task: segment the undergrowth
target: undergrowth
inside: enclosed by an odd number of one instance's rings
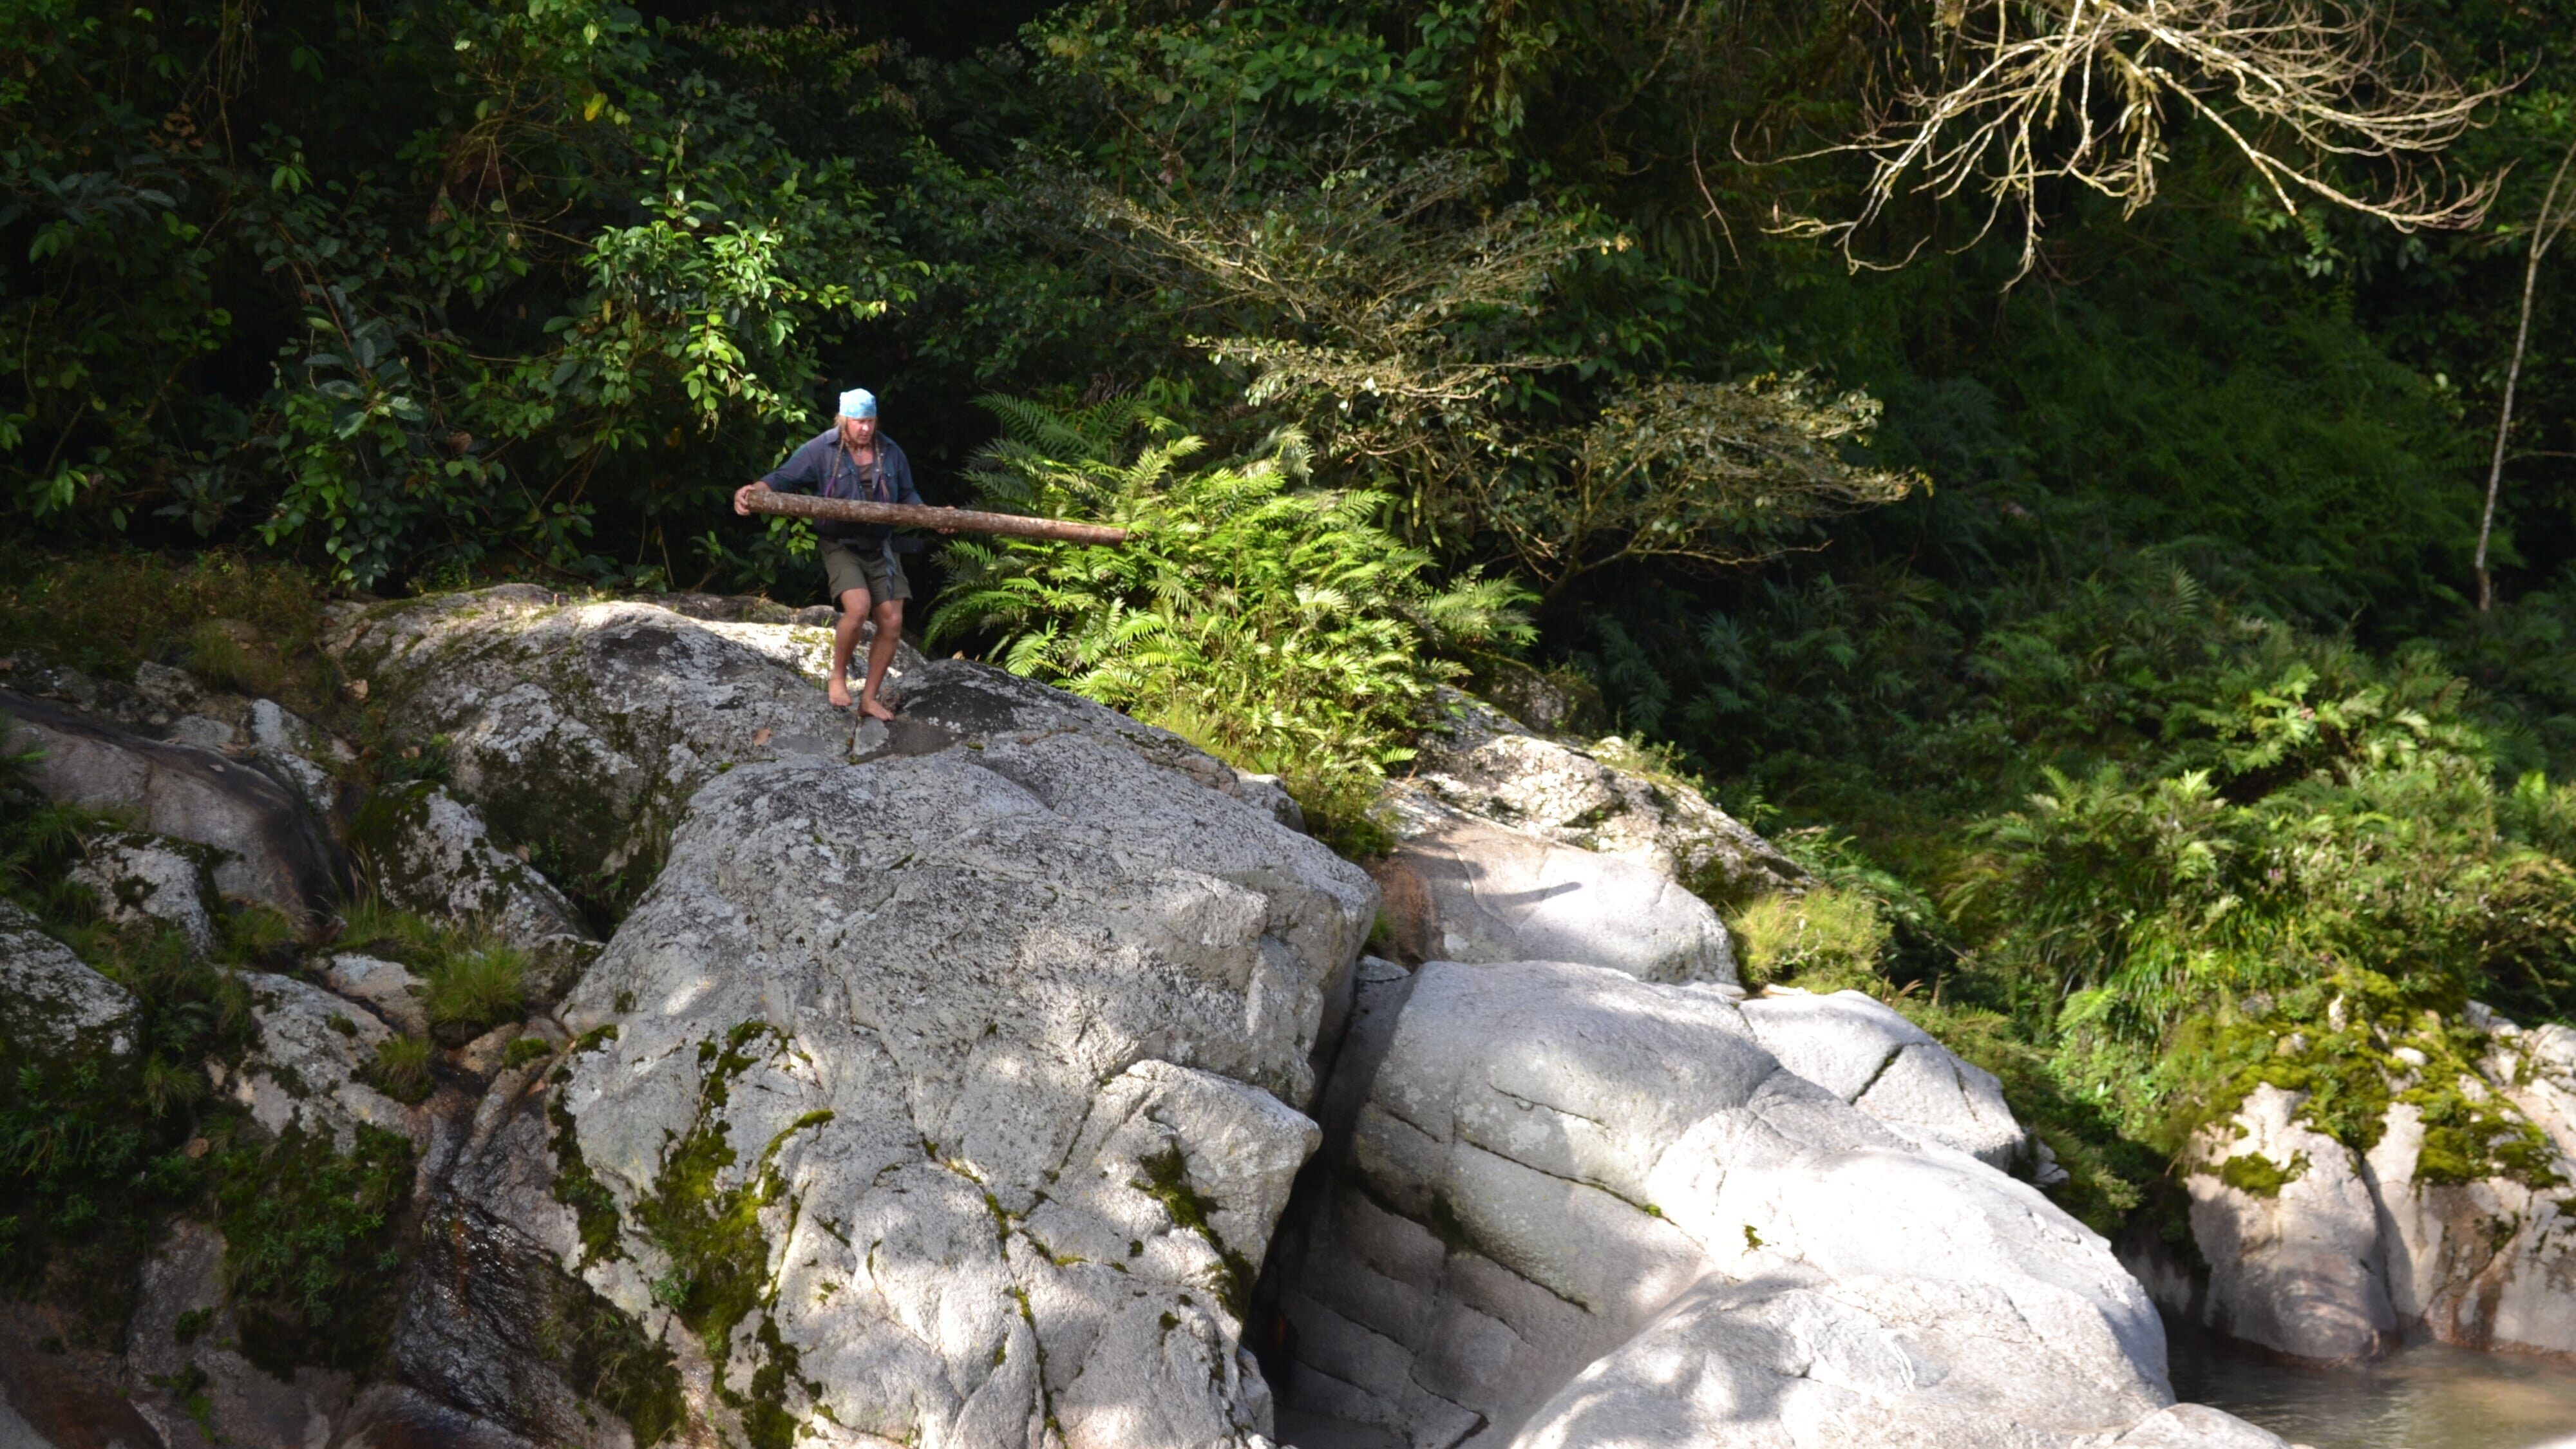
[[[985,398],[1006,434],[980,457],[977,478],[985,506],[1045,516],[1096,518],[1130,528],[1137,537],[1121,548],[1013,539],[959,539],[942,551],[952,589],[929,620],[930,643],[981,637],[1004,668],[1056,684],[1177,732],[1239,768],[1280,775],[1321,835],[1361,854],[1384,846],[1365,814],[1387,767],[1410,757],[1412,734],[1428,720],[1434,686],[1467,675],[1459,651],[1528,643],[1527,592],[1472,571],[1441,584],[1431,554],[1408,546],[1375,523],[1389,502],[1377,492],[1304,488],[1310,452],[1301,436],[1283,432],[1238,462],[1190,468],[1202,442],[1130,400],[1064,413],[1013,398]]]
[[[434,1035],[442,1045],[460,1046],[496,1026],[524,1016],[530,954],[476,924],[453,924],[389,906],[373,892],[361,892],[343,905],[340,947],[400,963],[422,979],[422,1001]]]
[[[361,1370],[376,1366],[387,1350],[404,1255],[400,1218],[412,1183],[413,1152],[406,1138],[362,1123],[349,1153],[336,1152],[328,1139],[292,1126],[274,1142],[240,1140],[214,1156],[214,1217],[226,1240],[225,1271],[247,1357],[283,1377],[302,1364]]]

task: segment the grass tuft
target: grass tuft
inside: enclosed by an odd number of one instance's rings
[[[398,1035],[378,1046],[365,1078],[388,1096],[407,1105],[416,1105],[427,1098],[433,1086],[431,1071],[432,1045],[425,1039]]]

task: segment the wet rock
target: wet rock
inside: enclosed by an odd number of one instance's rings
[[[85,838],[82,859],[68,871],[68,879],[91,890],[106,918],[122,923],[155,922],[179,929],[194,954],[210,955],[221,945],[217,922],[223,907],[214,884],[214,870],[225,857],[209,847],[136,832],[103,832]]]
[[[394,1328],[394,1359],[406,1381],[429,1396],[421,1401],[356,1407],[351,1434],[384,1415],[387,1427],[366,1430],[364,1442],[395,1446],[393,1422],[470,1435],[452,1442],[481,1446],[474,1424],[548,1446],[625,1449],[639,1440],[630,1413],[655,1437],[675,1424],[682,1407],[671,1352],[572,1274],[584,1258],[576,1214],[554,1195],[560,1170],[546,1113],[552,1087],[538,1071],[523,1069],[503,1073],[484,1094],[438,1190],[425,1206],[424,1271],[415,1276]],[[658,1331],[669,1328],[668,1310],[652,1305],[644,1314]],[[472,1421],[455,1425],[441,1413]]]
[[[461,1412],[406,1386],[380,1385],[362,1392],[348,1410],[327,1449],[537,1449],[536,1445],[491,1422]],[[580,1446],[595,1441],[569,1437],[553,1443]]]
[[[109,1355],[70,1347],[65,1340],[74,1333],[67,1316],[51,1305],[19,1303],[0,1298],[0,1449],[198,1449],[204,1443],[184,1416],[171,1425],[148,1403],[133,1402],[119,1380],[120,1365]]]
[[[2001,1170],[2010,1170],[2028,1154],[2029,1138],[2013,1117],[1995,1076],[1961,1059],[1892,1009],[1856,991],[1819,995],[1781,991],[1743,1002],[1741,1010],[1757,1039],[1788,1069],[1820,1085],[1908,1139],[1953,1148]]]
[[[474,805],[503,841],[545,847],[551,865],[574,876],[650,870],[682,805],[704,783],[735,763],[782,757],[844,758],[853,722],[829,705],[819,687],[829,636],[791,625],[701,621],[646,602],[578,602],[528,585],[511,586],[368,608],[336,615],[326,646],[402,732],[425,744],[443,736],[453,793]]]
[[[1779,1064],[1724,992],[1645,983],[1609,970],[1549,962],[1474,966],[1434,961],[1412,976],[1365,979],[1324,1110],[1326,1139],[1312,1215],[1279,1246],[1279,1303],[1285,1320],[1283,1405],[1329,1422],[1393,1432],[1412,1444],[2100,1444],[2139,1427],[2171,1402],[2156,1313],[2101,1240],[2028,1187],[1946,1149],[1919,1147]]]
[[[0,1059],[20,1064],[91,1059],[116,1064],[131,1059],[138,1045],[138,1004],[131,993],[83,963],[69,947],[45,933],[37,919],[14,903],[0,897]]]
[[[0,692],[0,712],[17,721],[10,749],[41,752],[34,778],[50,798],[129,818],[151,833],[214,847],[228,855],[214,870],[215,884],[225,895],[269,904],[300,923],[320,918],[335,895],[332,849],[296,797],[260,769],[210,750],[138,736],[44,701]]]
[[[593,1046],[570,1057],[561,1091],[583,1162],[617,1207],[619,1260],[593,1256],[587,1279],[639,1323],[659,1322],[650,1284],[695,1271],[641,1224],[669,1212],[756,1209],[768,1238],[750,1261],[765,1304],[715,1343],[668,1331],[695,1406],[721,1421],[756,1381],[774,1384],[775,1409],[836,1443],[891,1439],[978,1445],[1247,1445],[1269,1431],[1267,1392],[1239,1345],[1242,1303],[1313,1127],[1293,1111],[1315,1088],[1310,1048],[1374,911],[1363,875],[1226,791],[1233,774],[1180,742],[993,671],[931,665],[907,683],[897,747],[857,769],[816,760],[744,765],[699,792],[659,879],[564,1006],[565,1023]],[[728,1144],[729,1164],[685,1193],[681,1168],[713,1140]]]

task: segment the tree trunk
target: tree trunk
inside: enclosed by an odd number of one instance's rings
[[[743,496],[752,513],[870,524],[917,527],[948,531],[962,530],[1085,544],[1119,545],[1128,541],[1128,530],[1116,527],[952,508],[834,499],[756,489]]]
[[[2474,563],[2480,613],[2492,611],[2493,587],[2488,564],[2489,547],[2520,375],[2524,363],[2539,263],[2559,232],[2567,226],[2570,214],[2558,212],[2558,198],[2571,161],[2576,161],[2576,143],[2572,143],[2554,175],[2535,224],[2528,253],[2516,340],[2505,382]]]

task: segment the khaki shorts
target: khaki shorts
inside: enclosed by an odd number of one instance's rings
[[[898,556],[885,547],[870,548],[823,539],[818,542],[831,602],[837,607],[843,595],[853,589],[863,589],[869,596],[871,604],[908,599],[913,595]]]

